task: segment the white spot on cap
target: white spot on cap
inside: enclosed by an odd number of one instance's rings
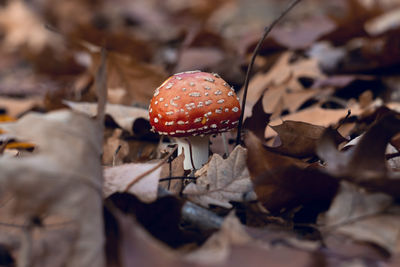
[[[155,101],[154,104],[157,105],[158,103],[158,101]]]
[[[198,107],[199,108],[204,106],[202,101],[198,102],[197,108]]]
[[[211,100],[206,100],[205,103],[205,105],[211,105],[213,101]]]
[[[195,97],[199,97],[202,95],[198,92],[192,92],[188,94],[190,95],[188,96]]]
[[[163,105],[166,107],[168,107],[168,104],[166,103]]]
[[[191,86],[195,86],[195,83],[194,82],[190,82],[189,85]]]
[[[152,109],[151,107],[149,110],[149,111],[151,114],[153,110]]]
[[[166,126],[170,126],[174,124],[174,121],[169,121],[165,122],[165,124]]]
[[[204,117],[206,117],[213,115],[212,114],[212,112],[210,111],[206,113],[205,112]]]
[[[162,116],[162,115],[158,113],[157,115],[161,120]]]
[[[207,92],[205,92],[205,96],[208,96],[210,94]]]
[[[184,113],[182,112],[185,112],[185,110],[181,108],[180,111],[180,112]]]
[[[210,82],[214,82],[215,80],[209,77],[205,77],[207,78],[204,78],[204,80]]]
[[[239,110],[239,108],[237,107],[235,107],[233,108],[232,109],[233,112],[238,112]]]
[[[174,113],[174,111],[168,111],[167,110],[166,115],[173,115]]]
[[[235,94],[231,91],[229,91],[228,94],[228,96],[233,96]]]
[[[238,120],[231,123],[233,125],[238,124],[239,121]]]
[[[209,90],[211,90],[211,87],[207,86],[204,86],[204,89]]]
[[[186,91],[187,89],[183,87],[182,90],[182,91]]]
[[[158,96],[159,93],[159,89],[156,89],[154,95],[154,97]]]
[[[220,104],[221,104],[225,102],[225,100],[224,99],[220,99],[216,102]]]
[[[187,131],[183,130],[176,130],[176,133],[185,133]]]
[[[217,128],[217,125],[215,124],[211,124],[210,127],[213,128]]]
[[[226,87],[230,87],[228,83],[224,82],[223,85]]]
[[[170,132],[169,135],[175,135],[175,132]]]
[[[178,96],[176,96],[172,99],[174,100],[175,100],[175,101],[180,99],[181,98],[178,94]]]
[[[203,118],[199,117],[194,119],[194,123],[198,123],[202,121],[202,119]]]
[[[215,113],[222,113],[222,108],[219,108],[215,110]]]
[[[164,99],[165,98],[161,97],[159,99],[160,102],[164,101]]]
[[[217,78],[221,78],[219,74],[215,73],[213,73],[213,76]]]
[[[169,89],[175,84],[172,83],[168,83],[166,87],[165,88],[165,89]]]
[[[157,123],[159,122],[158,118],[154,118],[154,122]]]
[[[228,124],[230,120],[224,120],[219,123],[223,124]]]
[[[179,125],[184,125],[186,123],[184,121],[180,120],[176,123]]]
[[[180,80],[182,80],[182,77],[177,76],[176,78],[175,76],[175,79]]]
[[[220,90],[218,90],[213,93],[216,95],[221,95],[222,93],[222,91]]]
[[[225,110],[225,112],[229,112],[229,108],[225,108],[224,112]]]

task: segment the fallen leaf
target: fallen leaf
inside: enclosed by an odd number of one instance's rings
[[[103,147],[102,164],[108,166],[114,166],[123,164],[125,159],[129,154],[129,145],[126,141],[121,138],[122,133],[122,129],[111,129],[112,133],[110,137],[105,137],[105,139]],[[105,131],[107,132],[107,128]]]
[[[359,142],[353,147],[344,152],[339,152],[334,143],[332,130],[327,130],[322,137],[317,151],[319,156],[326,161],[326,170],[329,174],[345,180],[350,181],[364,187],[369,190],[386,193],[398,198],[400,194],[400,180],[397,174],[389,171],[386,164],[385,154],[387,145],[392,137],[400,131],[398,114],[391,110],[376,121],[366,133],[361,137]]]
[[[349,109],[326,109],[316,106],[308,108],[295,113],[283,116],[281,118],[270,121],[270,126],[276,126],[287,120],[294,121],[298,121],[315,125],[320,126],[326,127],[337,124],[340,120],[346,117]],[[265,130],[265,138],[269,138],[275,136],[274,132],[268,126]],[[357,105],[352,108],[349,108],[352,115],[356,116],[362,112]]]
[[[276,141],[281,144],[276,147],[271,147],[270,150],[279,153],[286,155],[303,158],[304,157],[310,157],[316,155],[316,150],[317,144],[319,140],[326,128],[319,126],[303,122],[286,120],[280,125],[270,127],[279,134]],[[340,135],[340,134],[336,132],[335,141],[338,144],[347,140]]]
[[[112,117],[117,124],[122,128],[127,131],[131,133],[135,133],[133,127],[135,122],[138,118],[142,118],[148,120],[148,112],[146,109],[115,104],[107,104],[105,112]],[[86,114],[90,116],[96,116],[97,104],[95,103],[87,103],[81,102],[81,103],[69,101],[64,101],[65,104],[72,109]]]
[[[247,168],[245,160],[246,156],[246,149],[238,145],[225,161],[221,156],[214,154],[207,166],[202,168],[207,168],[207,173],[196,179],[196,183],[191,183],[184,189],[183,194],[190,200],[202,206],[207,207],[211,204],[227,208],[231,208],[232,206],[229,202],[231,201],[242,202],[246,194],[251,196],[252,186]]]
[[[314,204],[320,207],[314,207],[320,209],[329,204],[330,200],[334,197],[338,186],[336,179],[324,173],[317,168],[313,168],[308,164],[297,159],[277,154],[269,150],[252,132],[247,132],[245,139],[245,143],[248,150],[247,164],[258,200],[272,213],[279,213],[288,210],[297,206]]]
[[[327,234],[333,234],[340,233],[351,237],[356,240],[361,241],[374,243],[389,251],[391,253],[398,253],[399,249],[400,239],[398,233],[400,230],[400,225],[397,223],[400,218],[399,212],[390,213],[390,206],[394,200],[388,195],[380,193],[367,193],[356,186],[342,181],[340,189],[333,202],[330,208],[325,214],[322,220]]]
[[[198,249],[192,252],[185,255],[185,259],[192,262],[210,265],[211,264],[223,264],[229,257],[231,253],[231,249],[233,245],[246,245],[250,244],[255,241],[246,231],[244,227],[233,213],[230,213],[225,219],[219,231],[215,233]]]
[[[138,197],[142,202],[149,203],[157,199],[157,193],[159,178],[160,180],[161,167],[157,168],[158,163],[131,163],[129,164],[125,164],[114,167],[109,167],[104,170],[104,182],[103,193],[105,197],[107,197],[116,192],[124,192],[129,184],[134,182],[135,184],[129,188],[128,192]]]
[[[0,98],[0,109],[5,109],[6,114],[8,114],[8,115],[16,118],[24,113],[29,111],[35,107],[41,107],[43,104],[41,99],[37,98],[32,98],[32,97],[24,99],[2,97],[1,97]]]
[[[167,179],[171,177],[174,178],[174,177],[178,179],[175,179],[169,180],[162,182],[160,180],[160,186],[166,189],[173,194],[180,194],[182,191],[184,187],[185,175],[184,177],[185,171],[183,167],[183,164],[185,156],[184,157],[184,152],[179,155],[173,159],[171,163],[165,163],[162,168],[160,176]]]
[[[12,211],[28,219],[52,214],[56,214],[72,221],[76,228],[76,240],[71,244],[69,256],[63,266],[104,266],[104,255],[102,251],[104,241],[103,232],[101,188],[102,184],[102,170],[100,164],[101,145],[102,135],[98,123],[83,115],[64,110],[43,115],[32,113],[26,115],[14,123],[1,124],[1,127],[9,133],[23,140],[34,142],[37,147],[34,154],[25,156],[20,158],[0,157],[0,164],[2,171],[0,175],[0,182],[5,192],[12,192],[15,200]],[[46,259],[52,259],[56,257],[54,250],[47,250],[50,254],[46,255]],[[22,242],[22,246],[30,246],[26,242]]]

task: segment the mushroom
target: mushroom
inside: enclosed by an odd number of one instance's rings
[[[178,154],[182,154],[183,148],[185,152],[184,169],[198,169],[208,161],[209,153],[209,140],[208,135],[227,131],[237,126],[240,115],[240,106],[239,99],[236,95],[234,89],[217,74],[198,71],[188,71],[186,72],[178,73],[170,77],[159,87],[155,91],[149,107],[149,117],[152,130],[162,135],[167,135],[171,137],[176,137],[176,141],[178,145]]]

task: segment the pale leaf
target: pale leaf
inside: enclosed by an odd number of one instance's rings
[[[224,160],[221,156],[214,154],[208,165],[202,168],[208,168],[207,173],[198,178],[195,185],[194,183],[190,184],[184,189],[183,193],[192,201],[206,207],[211,204],[227,208],[231,208],[233,206],[228,202],[233,201],[239,202],[243,201],[246,194],[253,199],[254,195],[250,178],[246,163],[247,150],[240,146],[237,146],[232,152],[228,158]]]
[[[161,167],[157,168],[142,178],[141,175],[156,167],[159,163],[132,163],[104,169],[104,182],[103,193],[105,197],[107,197],[112,194],[116,192],[124,192],[127,186],[138,179],[141,179],[129,188],[128,192],[131,193],[137,197],[143,202],[148,203],[155,201],[157,198],[158,185],[161,171]]]

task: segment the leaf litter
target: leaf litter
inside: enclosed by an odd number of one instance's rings
[[[284,3],[279,1],[193,1],[116,1],[71,1],[55,4],[51,1],[33,1],[29,3],[17,0],[0,3],[0,54],[2,58],[0,76],[0,151],[0,250],[5,252],[0,262],[16,266],[215,266],[253,266],[268,265],[293,266],[398,266],[399,255],[399,140],[398,51],[398,1],[390,0],[376,2],[357,0],[324,3],[315,0],[303,1],[274,30],[261,46],[251,77],[247,97],[242,146],[234,146],[234,133],[213,137],[209,162],[197,172],[185,172],[182,167],[182,155],[178,156],[170,146],[173,141],[150,132],[147,107],[154,90],[164,79],[177,70],[197,69],[218,72],[243,96],[245,71],[261,30],[282,12]]]

